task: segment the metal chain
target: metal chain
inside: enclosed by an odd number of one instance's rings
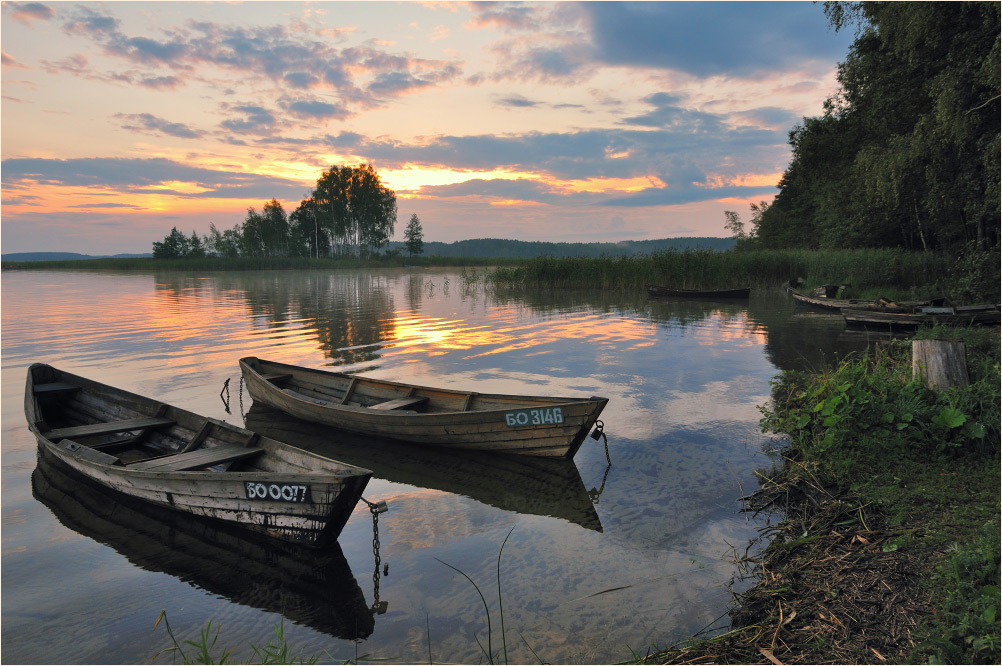
[[[220,398],[222,399],[226,413],[229,414],[231,413],[230,408],[230,401],[229,386],[230,378],[227,378],[224,383],[222,388],[220,392]],[[224,399],[223,395],[224,391],[226,395]]]
[[[377,503],[370,502],[364,498],[360,499],[368,506],[373,518],[373,540],[374,568],[372,577],[373,581],[373,603],[370,609],[374,614],[381,614],[386,612],[388,604],[379,600],[379,588],[381,575],[388,575],[389,565],[384,563],[381,573],[380,568],[381,562],[380,549],[380,543],[378,529],[378,514],[384,512],[388,509],[384,500]]]
[[[373,519],[373,548],[374,558],[373,585],[373,601],[372,610],[375,611],[379,608],[380,602],[379,598],[380,570],[381,559],[379,551],[380,545],[378,531],[378,514],[374,508],[370,507]]]
[[[245,411],[244,409],[242,396],[243,392],[243,385],[244,381],[243,379],[243,375],[241,375],[239,383],[239,389],[238,393],[239,397],[239,405],[240,409],[241,417],[245,417]]]

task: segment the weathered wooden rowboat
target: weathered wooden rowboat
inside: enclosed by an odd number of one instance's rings
[[[600,397],[580,398],[493,394],[427,387],[306,368],[247,357],[240,360],[243,381],[254,400],[298,418],[356,433],[423,444],[474,450],[538,456],[572,458],[595,423],[609,399]]]
[[[678,289],[648,284],[646,287],[649,296],[656,297],[691,298],[748,298],[750,294],[751,288],[720,289],[714,290]]]
[[[79,474],[126,495],[178,511],[226,522],[265,535],[310,546],[325,546],[336,540],[372,474],[369,470],[341,463],[235,426],[41,364],[34,364],[28,369],[25,396],[25,417],[42,450]]]
[[[249,531],[132,499],[74,472],[40,449],[37,465],[31,477],[33,497],[50,509],[57,520],[67,528],[114,549],[135,566],[148,571],[161,572],[237,604],[279,614],[296,623],[342,639],[366,638],[373,632],[375,621],[364,594],[337,542],[323,549],[303,548],[292,542],[261,538]]]
[[[1000,326],[1000,307],[996,305],[975,305],[973,306],[947,307],[929,307],[921,308],[914,312],[887,312],[876,310],[843,309],[841,312],[847,326],[872,329],[913,329],[925,325],[945,324],[952,326]]]
[[[483,504],[520,514],[550,516],[577,524],[587,529],[601,532],[603,528],[590,494],[574,461],[570,459],[507,455],[442,447],[415,446],[409,443],[348,433],[332,438],[328,427],[302,420],[255,401],[244,415],[246,428],[323,455],[373,470],[373,478],[467,497]]]
[[[840,299],[802,293],[792,288],[787,289],[797,304],[805,305],[834,311],[838,311],[845,308],[857,310],[867,310],[910,311],[917,307],[932,306],[942,303],[944,299],[932,299],[913,301],[900,301],[896,302],[882,298],[875,300],[849,299]]]

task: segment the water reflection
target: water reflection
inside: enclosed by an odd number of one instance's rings
[[[430,640],[436,661],[475,663],[484,660],[474,637],[485,636],[484,607],[470,583],[440,562],[448,562],[490,588],[498,578],[498,548],[515,525],[502,560],[507,641],[512,662],[607,663],[628,659],[632,648],[691,635],[721,615],[730,597],[725,586],[734,569],[724,556],[730,543],[741,550],[757,530],[738,510],[775,442],[760,432],[758,406],[769,400],[769,382],[779,370],[816,365],[840,350],[867,344],[842,340],[843,323],[832,318],[795,316],[793,302],[782,292],[754,292],[747,303],[649,301],[644,290],[494,292],[443,270],[220,272],[215,275],[6,272],[3,281],[3,654],[10,661],[143,661],[151,655],[150,625],[163,606],[195,631],[209,618],[225,620],[228,646],[260,644],[281,614],[301,623],[288,627],[290,640],[346,657],[356,652],[354,643],[331,636],[368,636],[365,652],[377,660],[416,664],[427,659]],[[250,354],[314,368],[327,365],[411,383],[491,392],[609,396],[604,413],[611,466],[602,443],[588,439],[572,463],[557,470],[518,471],[483,461],[416,460],[363,447],[353,453],[377,473],[365,497],[393,500],[380,528],[382,562],[391,564],[380,588],[391,609],[364,625],[368,606],[350,572],[329,573],[240,548],[199,550],[198,536],[145,519],[108,533],[78,517],[79,491],[50,504],[57,517],[31,495],[37,445],[23,423],[24,368],[40,360],[207,415],[242,424],[237,359]],[[372,515],[360,505],[338,541],[354,570],[368,573],[374,565]],[[233,403],[230,415],[218,396],[227,378]],[[99,523],[112,523],[106,503],[95,501]],[[249,598],[240,596],[249,579],[264,581]],[[331,580],[346,588],[347,599],[333,594]],[[81,538],[58,520],[94,538]],[[350,450],[329,453],[349,460]]]
[[[589,494],[573,460],[527,459],[522,457],[467,451],[460,452],[430,447],[415,447],[393,442],[355,436],[297,420],[283,413],[255,403],[244,417],[246,427],[265,435],[328,457],[373,470],[375,478],[422,488],[439,490],[471,498],[484,504],[519,514],[556,517],[598,532],[602,532],[602,524],[592,502],[598,500],[600,493]]]
[[[207,521],[127,500],[79,477],[41,454],[31,478],[33,495],[66,527],[118,551],[134,565],[148,571],[163,572],[241,605],[283,614],[288,619],[345,640],[370,636],[376,622],[338,544],[321,550],[292,548],[250,537]]]

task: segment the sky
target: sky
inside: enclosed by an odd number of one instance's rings
[[[371,164],[398,199],[394,240],[401,240],[410,215],[418,215],[426,242],[486,238],[573,242],[606,242],[692,236],[726,236],[724,210],[749,218],[749,203],[771,201],[790,158],[789,131],[804,118],[821,115],[823,102],[836,91],[836,65],[846,57],[853,35],[829,28],[821,4],[806,2],[97,2],[6,2],[2,3],[2,101],[0,105],[0,248],[3,252],[64,251],[92,254],[144,253],[176,227],[187,235],[231,228],[275,198],[291,213],[331,165]]]

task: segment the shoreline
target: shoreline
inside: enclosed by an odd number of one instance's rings
[[[784,519],[760,533],[771,541],[757,557],[744,560],[759,581],[737,597],[729,612],[731,626],[714,637],[685,639],[636,661],[645,664],[761,663],[999,663],[1000,464],[998,435],[999,349],[998,331],[979,334],[959,330],[951,333],[968,338],[977,348],[970,361],[974,391],[995,407],[983,414],[991,420],[982,448],[961,438],[957,449],[920,448],[921,429],[910,434],[912,449],[897,450],[901,455],[881,455],[860,444],[856,453],[818,448],[818,428],[796,428],[806,389],[847,379],[842,370],[777,382],[762,426],[790,436],[783,463],[764,478],[762,487],[747,498],[749,512],[780,508]],[[864,370],[872,375],[885,371],[895,383],[902,378],[904,342],[899,342],[896,362]],[[864,422],[845,431],[862,437],[869,424]],[[922,393],[924,398],[942,400],[942,395]],[[954,393],[947,397],[962,405]]]

